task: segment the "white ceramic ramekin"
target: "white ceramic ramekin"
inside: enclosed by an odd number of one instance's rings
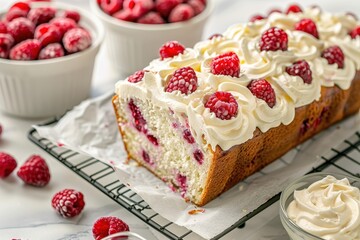
[[[53,3],[33,3],[32,7],[48,6],[50,5],[60,10],[71,9],[78,11],[81,15],[81,20],[79,24],[90,31],[93,41],[91,47],[81,52],[59,58],[47,60],[25,61],[17,61],[0,59],[0,110],[11,115],[28,118],[38,118],[63,115],[62,114],[90,96],[92,76],[95,58],[103,41],[104,35],[104,28],[100,20],[94,17],[91,13],[67,4]]]
[[[191,19],[183,22],[162,24],[142,24],[123,21],[112,17],[103,12],[99,7],[96,0],[90,0],[90,4],[91,8],[104,23],[106,30],[105,44],[107,48],[109,57],[114,66],[119,72],[120,76],[127,76],[147,66],[151,60],[159,57],[159,49],[165,42],[174,40],[178,41],[186,47],[193,47],[195,43],[201,40],[205,24],[213,9],[213,0],[208,0],[207,5],[203,12]]]

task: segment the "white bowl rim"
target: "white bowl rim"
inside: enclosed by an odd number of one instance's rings
[[[57,58],[42,60],[24,61],[20,61],[0,58],[0,64],[5,65],[29,66],[47,65],[48,64],[59,63],[71,60],[96,49],[99,48],[104,39],[105,35],[105,29],[101,21],[97,18],[92,15],[91,12],[70,4],[55,2],[34,2],[30,4],[36,8],[39,7],[52,6],[58,9],[63,10],[69,9],[78,11],[83,18],[83,15],[86,19],[94,24],[97,38],[93,39],[92,45],[87,49],[83,51]],[[0,12],[0,15],[6,12],[8,10],[3,10],[5,11]]]
[[[97,15],[100,18],[104,21],[116,27],[121,27],[134,30],[149,31],[159,31],[179,29],[189,25],[195,24],[203,21],[210,16],[211,13],[213,12],[214,6],[213,0],[208,0],[204,11],[192,18],[188,20],[180,22],[173,23],[157,24],[146,24],[123,21],[115,18],[109,15],[102,11],[95,0],[90,0],[90,6]]]

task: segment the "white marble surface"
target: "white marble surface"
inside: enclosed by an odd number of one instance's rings
[[[88,183],[38,148],[27,139],[27,133],[32,124],[38,123],[42,120],[29,120],[14,118],[0,112],[0,122],[4,127],[3,139],[0,143],[0,151],[5,151],[15,156],[19,164],[23,163],[27,157],[33,154],[40,154],[46,158],[51,170],[52,180],[46,188],[35,188],[25,185],[13,174],[6,179],[0,181],[0,240],[15,239],[29,240],[54,239],[74,240],[79,239],[92,239],[91,229],[93,222],[100,216],[115,215],[125,220],[133,231],[139,233],[147,239],[167,239],[160,234],[146,226],[143,222],[132,215]],[[279,1],[257,0],[215,0],[216,4],[214,13],[210,19],[205,32],[205,36],[218,32],[222,32],[231,24],[245,21],[254,13],[265,13],[272,7],[286,7],[291,1],[283,0]],[[280,222],[278,215],[278,202],[271,207],[267,209],[249,221],[245,228],[235,230],[222,239],[251,239],[255,240],[266,239],[284,240],[288,238]],[[56,214],[51,207],[51,199],[54,193],[64,188],[75,188],[84,193],[86,205],[82,215],[74,219],[63,219]],[[113,88],[113,85],[122,75],[109,67],[105,51],[101,51],[97,60],[94,76],[92,96],[96,96]],[[322,0],[315,3],[324,9],[333,12],[350,10],[360,16],[360,2],[352,0],[334,1]],[[65,2],[88,8],[88,0],[59,0],[59,2]],[[0,10],[5,9],[14,0],[0,0]],[[311,5],[315,2],[308,0],[302,0],[303,5]]]

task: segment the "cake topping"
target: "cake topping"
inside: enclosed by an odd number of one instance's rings
[[[43,187],[47,185],[49,183],[50,179],[50,174],[48,166],[46,162],[41,156],[37,155],[31,155],[19,169],[17,173],[18,176],[27,184],[32,185],[38,187]]]
[[[114,234],[120,232],[130,231],[128,225],[120,219],[116,217],[102,217],[98,219],[97,219],[93,226],[92,230],[93,234],[95,240],[100,240],[112,234]],[[123,238],[126,239],[126,238],[127,237]]]
[[[145,71],[144,70],[140,70],[136,72],[135,73],[128,77],[128,81],[132,83],[135,83],[139,82],[143,79]]]
[[[74,217],[80,214],[84,207],[85,206],[84,197],[82,193],[73,189],[65,189],[55,194],[52,199],[52,206],[61,216],[65,218],[69,218]]]
[[[276,99],[275,92],[270,83],[264,79],[256,79],[258,80],[253,80],[249,83],[248,87],[252,94],[258,98],[264,100],[268,105],[271,109],[276,103]]]
[[[165,43],[160,49],[160,56],[162,60],[166,58],[171,58],[180,54],[183,54],[185,50],[185,47],[178,42],[176,41],[172,41]]]
[[[358,36],[360,35],[360,26],[358,26],[349,33],[352,39],[354,39]]]
[[[186,95],[188,95],[197,90],[197,77],[195,71],[190,67],[182,67],[174,72],[174,73],[170,79],[168,84],[165,89],[166,92],[172,92],[177,90]]]
[[[303,12],[300,6],[296,4],[292,4],[294,5],[290,5],[286,11],[286,14],[293,13],[297,13],[301,12],[299,13]]]
[[[0,178],[5,178],[9,176],[14,170],[16,168],[17,164],[16,160],[10,155],[6,153],[2,152],[0,152]]]
[[[256,21],[265,19],[265,17],[259,14],[252,16],[249,21],[251,22],[255,22]]]
[[[308,63],[304,60],[302,60],[295,62],[293,65],[286,67],[286,72],[290,75],[294,76],[298,76],[302,78],[304,82],[304,83],[311,84],[312,82],[312,72]]]
[[[214,113],[216,117],[221,119],[224,120],[228,120],[237,115],[238,109],[238,103],[237,103],[235,98],[234,97],[231,93],[227,92],[218,91],[211,95],[207,100],[205,104],[205,107],[210,109],[210,112]]]
[[[330,65],[336,63],[340,69],[344,68],[344,57],[345,59],[343,52],[340,47],[335,45],[335,46],[328,47],[328,48],[323,51],[321,56],[327,60]]]
[[[236,53],[232,52],[226,52],[228,53],[221,54],[213,59],[211,63],[211,73],[215,74],[216,75],[225,75],[233,77],[239,77],[240,71],[240,61]]]
[[[295,28],[295,30],[302,31],[310,34],[314,36],[314,37],[319,39],[319,36],[315,22],[313,20],[306,18],[307,19],[303,19],[296,23]]]
[[[288,37],[285,31],[279,28],[275,27],[271,27],[271,28],[267,30],[262,34],[259,45],[261,51],[277,51],[279,50],[286,51],[288,47]]]

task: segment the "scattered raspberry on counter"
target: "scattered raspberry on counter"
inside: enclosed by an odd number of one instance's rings
[[[47,185],[49,183],[50,179],[50,172],[47,164],[43,158],[41,156],[37,155],[31,155],[20,168],[17,173],[18,176],[27,184],[32,185],[38,187],[43,187]]]
[[[17,166],[17,163],[14,157],[4,152],[0,152],[0,178],[5,178],[9,176],[14,170]],[[0,124],[0,126],[0,136],[2,129]]]
[[[74,217],[80,214],[85,206],[84,197],[82,193],[73,189],[65,189],[63,190],[58,192],[53,196],[52,201],[52,206],[61,216],[65,218],[69,218]]]
[[[100,240],[112,234],[118,233],[121,232],[130,231],[129,227],[125,222],[118,218],[116,217],[110,216],[108,217],[102,217],[96,220],[93,226],[92,230],[95,240]]]

